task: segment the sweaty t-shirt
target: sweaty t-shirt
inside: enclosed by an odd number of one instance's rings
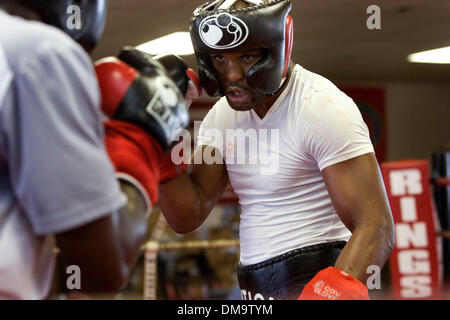
[[[285,89],[262,120],[254,111],[236,111],[231,108],[225,98],[220,99],[205,117],[200,128],[197,144],[213,146],[219,150],[226,167],[232,187],[238,196],[242,211],[240,225],[240,260],[243,265],[258,263],[294,249],[317,244],[349,239],[351,234],[338,217],[330,199],[321,171],[328,166],[368,153],[374,152],[367,127],[355,103],[327,79],[296,65]]]
[[[52,278],[54,260],[52,234],[75,228],[100,218],[123,206],[126,200],[114,175],[114,170],[105,151],[103,139],[103,129],[98,85],[91,61],[82,48],[65,34],[53,27],[11,16],[0,10],[0,298],[23,299],[41,299],[47,296]]]

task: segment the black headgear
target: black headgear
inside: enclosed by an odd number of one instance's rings
[[[84,47],[88,51],[92,50],[97,44],[103,32],[106,20],[106,14],[107,0],[20,0],[29,4],[39,11],[43,17],[45,22],[63,30]],[[78,21],[73,17],[79,13],[81,24],[76,24]]]
[[[267,54],[248,71],[247,80],[250,87],[265,94],[272,94],[279,90],[283,78],[288,72],[293,40],[293,22],[289,14],[291,6],[290,0],[276,0],[264,2],[258,0],[246,1],[253,5],[239,9],[230,9],[225,7],[228,3],[236,1],[218,0],[202,5],[195,10],[191,20],[190,33],[198,64],[200,80],[207,93],[212,96],[223,95],[217,75],[209,54],[218,54],[230,52],[239,52],[263,48]]]

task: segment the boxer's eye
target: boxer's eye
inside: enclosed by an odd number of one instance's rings
[[[220,55],[216,55],[212,57],[214,61],[218,62],[219,63],[223,63],[225,60],[224,56]]]
[[[247,54],[242,57],[242,61],[247,64],[249,64],[253,63],[257,61],[258,57],[256,57],[252,55]]]

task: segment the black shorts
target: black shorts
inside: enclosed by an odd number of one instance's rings
[[[256,264],[245,266],[238,264],[237,273],[242,299],[247,300],[259,300],[276,299],[293,300],[297,299],[304,287],[314,276],[318,272],[326,267],[333,266],[346,242],[344,241],[338,241],[329,243],[315,245],[302,248],[291,251],[270,259]]]

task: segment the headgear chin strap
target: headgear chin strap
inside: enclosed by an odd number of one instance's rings
[[[293,21],[289,13],[291,9],[291,4],[289,0],[274,0],[266,2],[259,0],[244,0],[252,5],[239,9],[229,9],[237,0],[218,0],[200,6],[195,10],[191,20],[190,33],[198,64],[200,80],[207,93],[211,96],[223,95],[218,77],[209,55],[236,52],[242,52],[257,49],[264,49],[265,55],[248,71],[247,80],[250,87],[265,94],[274,94],[279,90],[282,78],[287,76],[293,42]]]
[[[97,44],[103,32],[106,20],[106,14],[107,0],[19,0],[32,6],[40,12],[45,22],[61,29],[84,47],[87,51],[91,51]]]

